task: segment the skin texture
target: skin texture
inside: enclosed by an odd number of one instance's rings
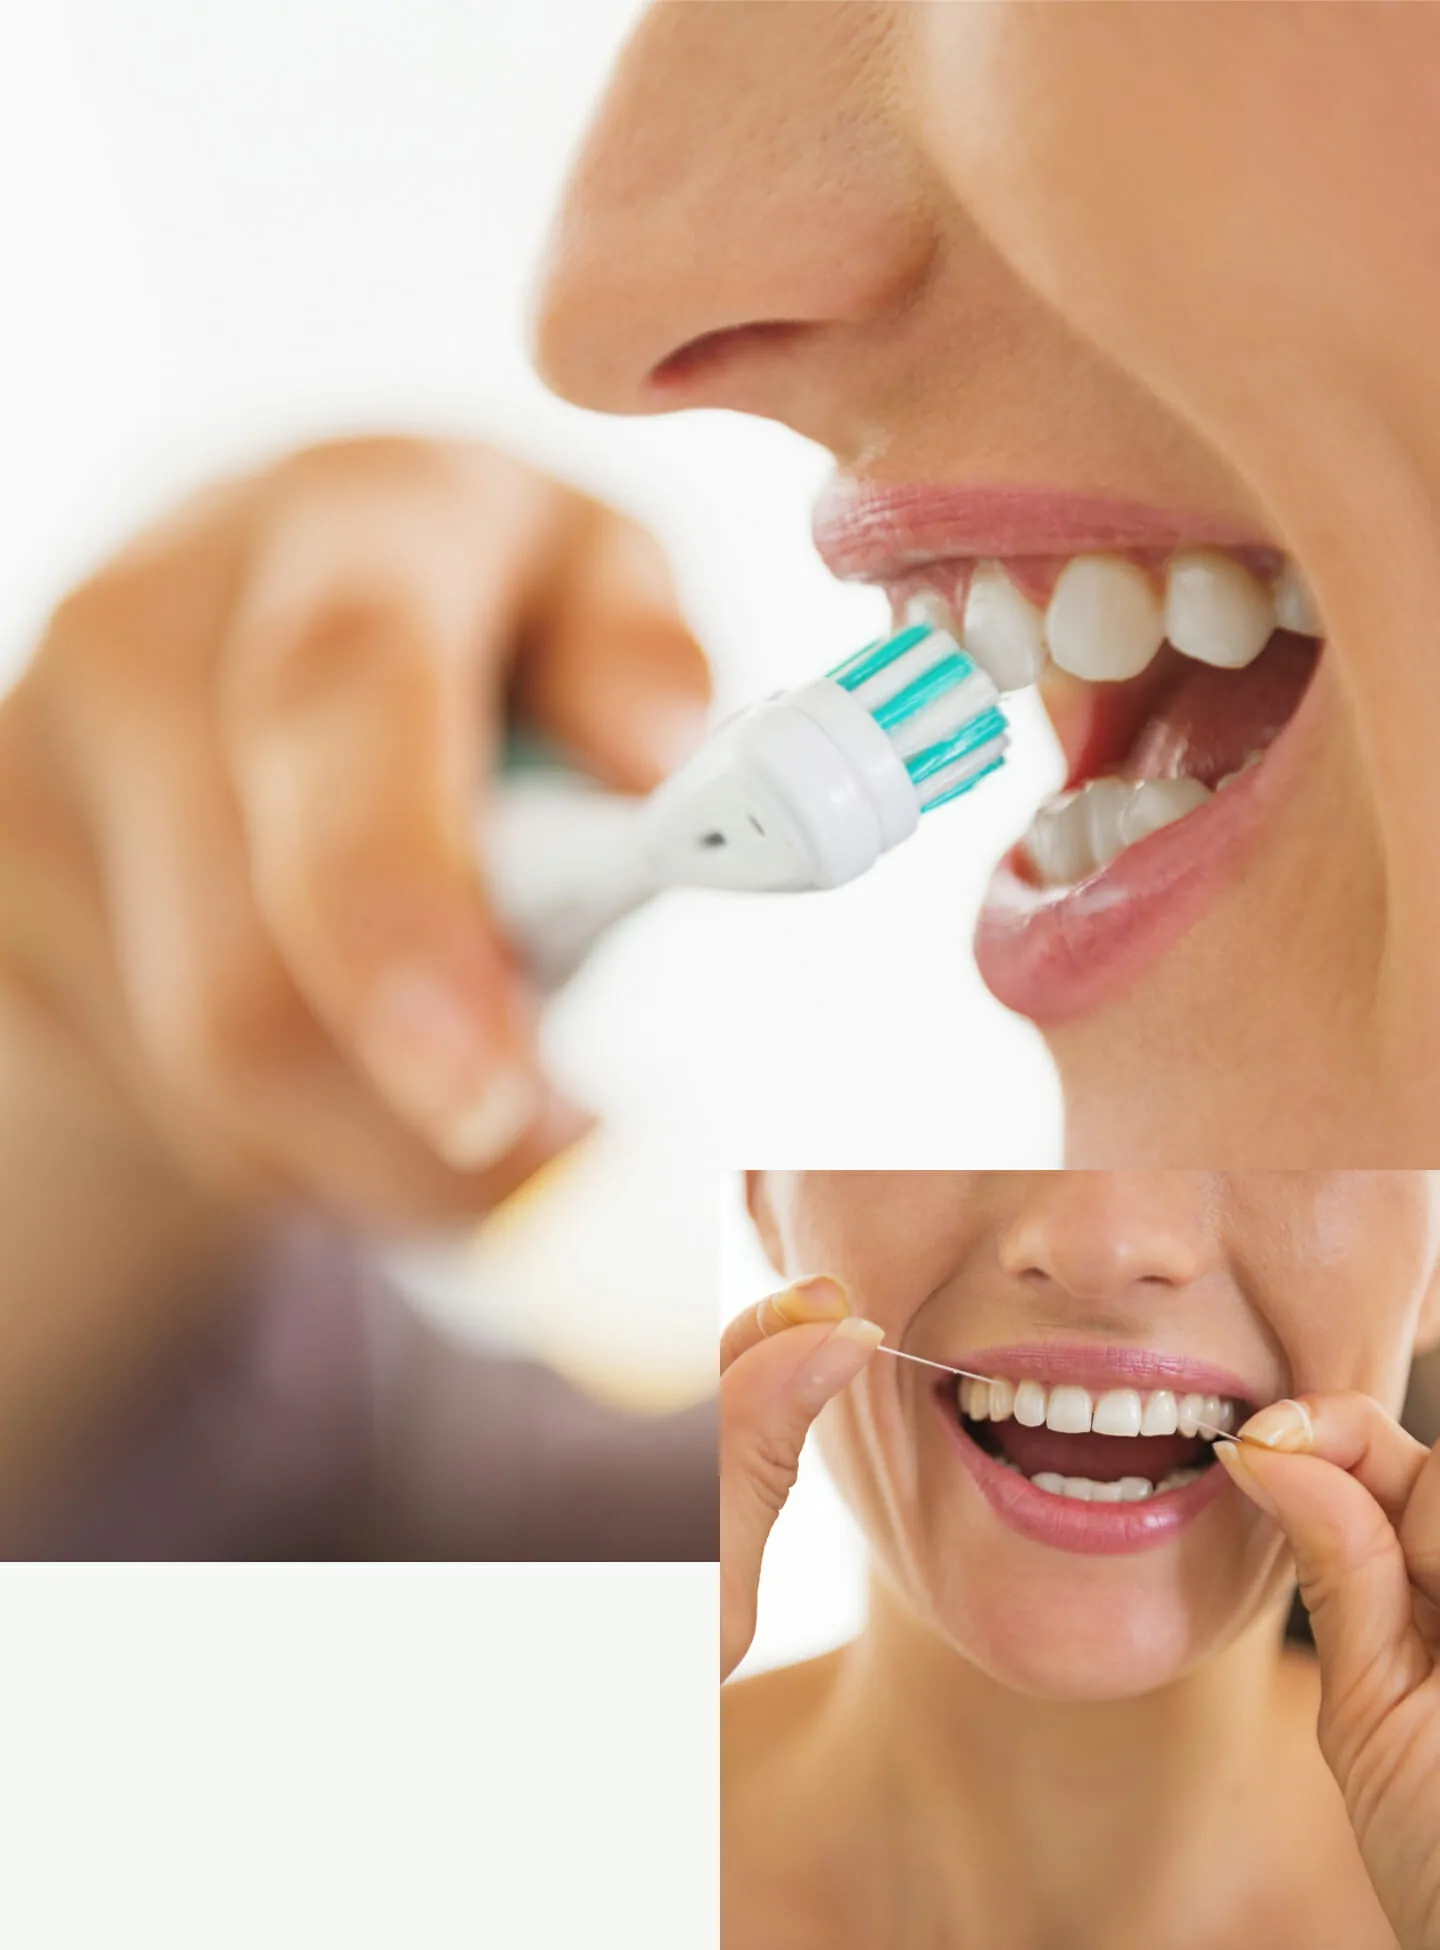
[[[780,1173],[752,1176],[752,1209],[777,1270],[792,1277],[823,1266],[890,1345],[941,1358],[972,1346],[1050,1338],[1151,1348],[1234,1367],[1263,1403],[1300,1393],[1314,1408],[1318,1480],[1295,1491],[1284,1525],[1228,1488],[1190,1528],[1159,1548],[1119,1557],[1077,1557],[1018,1536],[993,1515],[949,1445],[924,1371],[876,1357],[856,1338],[836,1357],[837,1286],[814,1281],[732,1324],[722,1350],[722,1583],[728,1663],[748,1644],[761,1551],[816,1416],[828,1463],[866,1534],[875,1563],[871,1615],[861,1639],[833,1656],[745,1682],[725,1695],[729,1945],[949,1941],[1026,1946],[1067,1939],[1108,1944],[1339,1941],[1430,1950],[1436,1904],[1425,1845],[1440,1808],[1430,1657],[1396,1591],[1421,1599],[1440,1529],[1415,1480],[1430,1454],[1394,1423],[1411,1356],[1440,1326],[1440,1203],[1426,1174]],[[1322,1664],[1278,1647],[1296,1562],[1316,1617]],[[1385,1566],[1386,1632],[1375,1629],[1374,1565]],[[1357,1687],[1357,1665],[1394,1683]],[[1253,1473],[1298,1465],[1259,1454]]]
[[[138,538],[62,602],[0,718],[0,1505],[24,1487],[216,1292],[215,1272],[244,1236],[292,1205],[320,1210],[360,1230],[447,1225],[486,1211],[587,1126],[546,1084],[532,1041],[536,1003],[488,914],[475,847],[476,809],[511,705],[616,789],[648,790],[701,731],[708,689],[703,657],[679,617],[659,550],[630,522],[483,446],[378,438],[311,449],[200,495]]]
[[[1045,1031],[1065,1087],[1070,1161],[1086,1165],[1429,1165],[1440,1137],[1433,1077],[1440,1052],[1440,883],[1433,872],[1440,672],[1430,639],[1440,600],[1440,411],[1431,326],[1440,298],[1440,15],[1427,6],[739,4],[653,7],[625,55],[576,170],[555,240],[536,336],[550,382],[585,405],[630,413],[715,405],[774,418],[832,449],[843,472],[861,481],[1022,484],[1110,494],[1248,525],[1297,557],[1328,624],[1300,777],[1245,861],[1192,928],[1117,1000]]]

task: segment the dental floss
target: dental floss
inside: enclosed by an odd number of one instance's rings
[[[997,1378],[950,1366],[882,1344],[876,1351],[937,1369],[955,1375],[988,1383],[992,1383]]]
[[[997,1378],[958,1368],[919,1356],[882,1344],[876,1351],[962,1377],[992,1383]],[[1250,1440],[1239,1433],[1222,1430],[1212,1425],[1197,1420],[1195,1426],[1197,1430],[1214,1438],[1238,1443]]]

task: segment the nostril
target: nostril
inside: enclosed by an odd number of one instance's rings
[[[802,321],[775,320],[757,322],[715,330],[694,337],[663,359],[649,373],[647,384],[652,391],[673,391],[702,379],[713,379],[719,368],[745,353],[787,346],[813,328]]]

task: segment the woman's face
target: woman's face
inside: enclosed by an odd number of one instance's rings
[[[1255,1408],[1296,1392],[1357,1388],[1398,1409],[1417,1332],[1430,1323],[1440,1232],[1430,1181],[1424,1173],[1141,1173],[784,1172],[754,1174],[751,1202],[775,1265],[790,1276],[825,1268],[847,1281],[855,1309],[884,1326],[888,1345],[1011,1384],[998,1421],[936,1370],[879,1355],[822,1421],[827,1457],[892,1584],[916,1612],[970,1660],[1007,1685],[1055,1698],[1112,1698],[1151,1691],[1213,1654],[1282,1601],[1291,1577],[1279,1532],[1232,1486],[1204,1439],[1185,1435],[1191,1415],[1233,1426]],[[1085,1488],[1130,1482],[1118,1501]],[[1176,1471],[1199,1470],[1194,1480],[1163,1488]]]
[[[832,449],[840,468],[816,535],[836,571],[932,600],[991,665],[1022,676],[1047,647],[1043,688],[1078,795],[1049,810],[997,874],[976,937],[981,970],[999,997],[1040,1023],[1062,1070],[1076,1161],[1416,1162],[1433,1155],[1440,1114],[1430,1080],[1440,1059],[1439,659],[1431,640],[1440,611],[1440,198],[1440,11],[1356,6],[726,4],[656,6],[628,48],[572,182],[543,298],[539,350],[550,380],[582,403],[627,413],[722,405],[780,420]],[[1325,628],[1306,622],[1284,562],[1310,584]]]

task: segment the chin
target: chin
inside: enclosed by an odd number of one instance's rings
[[[1174,1580],[1161,1580],[1157,1589],[1088,1589],[1072,1573],[994,1585],[989,1579],[967,1581],[962,1610],[952,1603],[936,1610],[936,1624],[960,1655],[1000,1684],[1017,1692],[1057,1702],[1103,1702],[1141,1696],[1170,1685],[1231,1641],[1243,1622],[1233,1613],[1217,1612],[1207,1603],[1200,1612],[1186,1602],[1178,1569]],[[1116,1584],[1114,1568],[1103,1574]]]

